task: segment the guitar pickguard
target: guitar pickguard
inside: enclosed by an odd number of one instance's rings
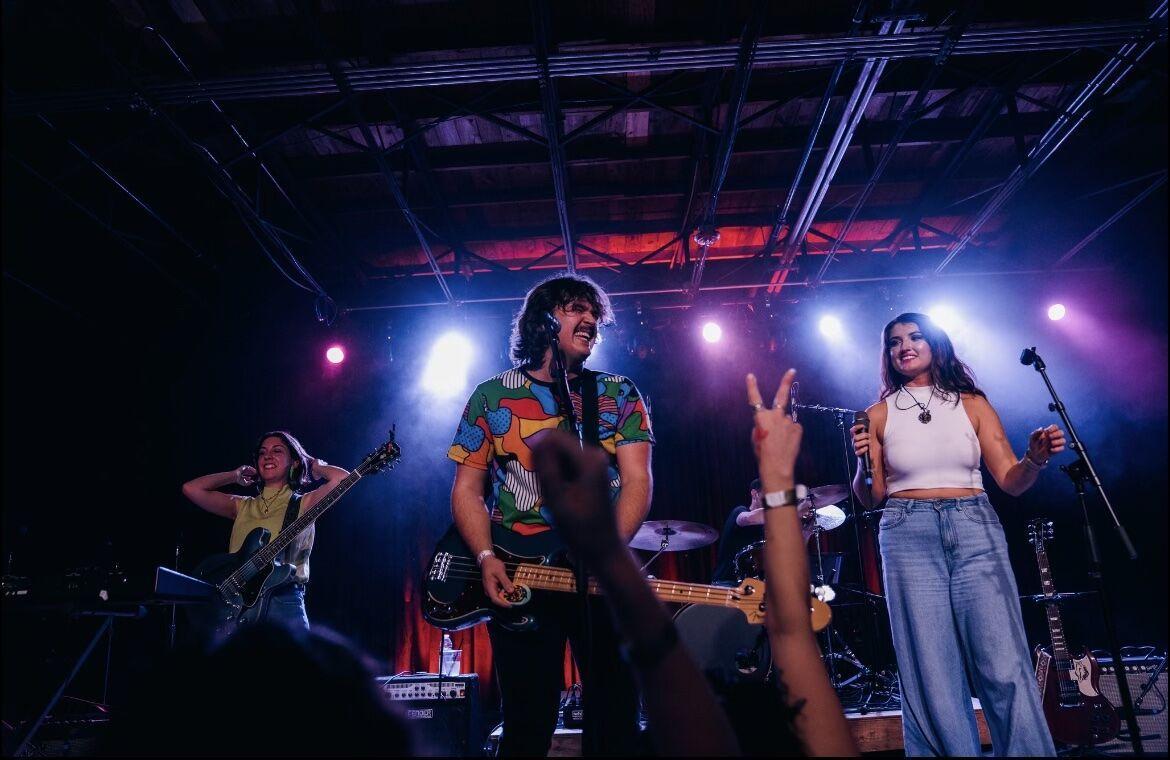
[[[1100,694],[1094,687],[1092,681],[1092,675],[1093,665],[1088,657],[1073,658],[1072,673],[1072,678],[1076,682],[1079,692],[1086,697],[1095,697]]]

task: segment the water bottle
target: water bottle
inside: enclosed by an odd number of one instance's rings
[[[442,652],[440,668],[441,675],[446,676],[452,676],[461,674],[461,649],[455,649],[450,634],[444,633],[442,643]]]

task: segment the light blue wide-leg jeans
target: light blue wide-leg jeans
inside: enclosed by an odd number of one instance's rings
[[[1043,714],[1040,692],[1033,675],[1031,657],[1024,630],[1017,589],[1009,559],[1003,530],[986,494],[956,499],[888,499],[879,528],[884,581],[901,688],[905,750],[907,756],[977,756],[981,753],[968,676],[982,705],[996,756],[1055,756],[1055,749]]]

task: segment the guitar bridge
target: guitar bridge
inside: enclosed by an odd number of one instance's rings
[[[435,555],[428,573],[428,579],[434,581],[446,581],[452,559],[452,555],[447,552],[440,552]]]

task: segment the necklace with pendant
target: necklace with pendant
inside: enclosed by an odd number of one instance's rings
[[[927,424],[933,419],[930,411],[929,406],[933,399],[934,395],[934,387],[931,388],[930,396],[925,405],[917,400],[912,393],[911,393],[903,387],[898,392],[905,392],[910,398],[914,405],[921,409],[917,417],[920,423]],[[900,410],[908,410],[912,407],[896,407]]]
[[[265,497],[263,493],[263,488],[259,495],[259,499],[261,503],[261,514],[266,515],[269,513],[271,505],[284,490],[284,486],[283,486],[275,492],[271,497]]]

